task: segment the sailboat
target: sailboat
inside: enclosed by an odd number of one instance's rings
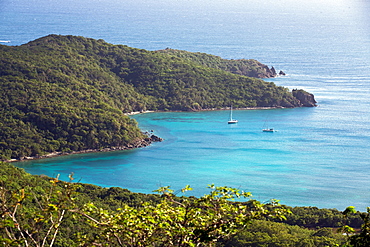
[[[261,130],[264,132],[274,132],[276,131],[272,128],[267,128],[265,129]]]
[[[238,120],[232,118],[232,107],[231,105],[230,112],[230,118],[228,122],[228,124],[233,124],[238,123]]]
[[[273,129],[275,128],[271,128],[265,127],[267,128],[263,128],[262,131],[265,132],[274,132],[277,131]]]

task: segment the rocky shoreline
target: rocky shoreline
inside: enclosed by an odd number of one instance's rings
[[[75,154],[89,153],[106,152],[116,151],[123,150],[128,150],[137,148],[141,148],[149,146],[151,143],[156,142],[161,142],[164,140],[163,139],[155,135],[149,135],[146,138],[139,140],[134,143],[126,145],[127,146],[112,147],[100,149],[90,149],[78,151],[64,152],[55,152],[43,155],[28,157],[23,157],[19,159],[13,159],[5,161],[7,162],[17,162],[31,160],[50,158],[60,156]]]
[[[314,95],[303,90],[295,89],[293,89],[292,92],[293,96],[297,99],[298,99],[301,105],[301,107],[316,107],[317,105],[317,103],[314,97]]]

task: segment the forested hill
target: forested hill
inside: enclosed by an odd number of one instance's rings
[[[259,79],[236,75],[226,71],[202,65],[197,62],[171,54],[132,48],[122,45],[113,45],[100,40],[71,36],[50,35],[20,46],[0,46],[0,158],[5,159],[39,155],[56,151],[68,152],[89,149],[98,149],[131,145],[144,137],[138,128],[136,122],[123,114],[127,112],[149,110],[195,110],[226,107],[232,105],[236,108],[266,106],[299,107],[304,104],[287,89]]]
[[[157,52],[165,53],[171,55],[191,61],[207,67],[219,69],[240,75],[244,75],[249,77],[262,78],[267,78],[276,77],[278,74],[273,66],[270,68],[266,65],[265,65],[254,59],[230,59],[232,60],[222,59],[221,57],[209,54],[197,52],[197,53],[173,49],[167,48],[163,50],[158,50]]]

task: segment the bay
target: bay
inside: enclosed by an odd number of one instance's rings
[[[19,166],[34,174],[45,174],[51,176],[62,173],[66,180],[69,173],[74,172],[81,182],[97,184],[105,187],[114,186],[123,187],[135,192],[149,193],[161,186],[170,186],[175,189],[180,189],[189,183],[195,190],[190,195],[199,196],[207,192],[206,188],[207,184],[225,185],[239,188],[252,192],[255,199],[266,201],[273,198],[280,199],[282,203],[297,206],[309,205],[313,206],[344,209],[348,204],[363,209],[369,204],[369,175],[366,168],[370,162],[368,154],[370,139],[368,121],[368,115],[362,117],[352,113],[352,108],[335,107],[335,102],[328,97],[327,103],[316,108],[277,109],[269,110],[234,110],[234,117],[240,121],[235,125],[227,125],[229,111],[215,111],[191,113],[187,112],[149,113],[134,116],[144,131],[151,130],[166,140],[142,149],[118,152],[75,155],[35,161],[18,163]],[[267,124],[279,131],[272,133],[263,133],[262,128]],[[351,121],[347,120],[349,113],[353,117]],[[343,113],[341,120],[337,111]]]
[[[301,205],[343,209],[351,204],[363,210],[370,205],[370,160],[368,151],[370,147],[369,125],[370,115],[369,85],[370,57],[369,2],[360,0],[292,1],[288,0],[244,1],[232,0],[198,1],[137,0],[133,1],[99,0],[64,1],[50,0],[5,0],[0,2],[0,40],[11,41],[5,45],[20,45],[50,33],[79,35],[150,50],[170,48],[213,54],[230,59],[253,58],[287,73],[287,76],[266,80],[291,89],[302,88],[314,94],[319,106],[315,108],[260,110],[234,110],[234,117],[240,121],[237,125],[227,125],[228,111],[217,111],[190,113],[150,113],[133,116],[143,130],[152,130],[165,140],[142,149],[117,152],[74,155],[14,164],[33,174],[60,175],[64,180],[73,171],[82,182],[106,186],[119,186],[137,192],[149,193],[161,186],[169,185],[178,190],[187,184],[195,188],[193,195],[201,195],[208,191],[204,188],[211,183],[236,187],[252,192],[255,199],[263,201],[275,198],[288,205]],[[265,122],[279,131],[274,133],[265,133],[261,131]]]

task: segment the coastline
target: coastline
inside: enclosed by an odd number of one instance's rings
[[[225,107],[221,108],[212,108],[198,109],[194,109],[187,111],[176,110],[168,111],[139,111],[127,113],[124,113],[124,115],[129,116],[133,115],[149,113],[166,112],[192,112],[211,111],[215,111],[230,110],[230,107]],[[251,107],[237,108],[233,108],[233,110],[260,110],[279,109],[283,109],[287,107],[277,106],[271,106],[269,107]]]
[[[161,142],[164,140],[156,135],[151,135],[147,137],[132,144],[129,144],[125,146],[111,147],[104,148],[100,149],[89,149],[77,151],[63,152],[54,152],[42,155],[35,156],[23,157],[19,159],[14,159],[6,160],[5,162],[11,163],[15,162],[19,162],[31,160],[43,159],[56,157],[75,154],[89,153],[106,152],[118,151],[127,150],[138,148],[142,148],[148,146],[154,142]],[[285,107],[247,107],[245,108],[234,108],[234,110],[262,110],[277,109],[281,109]],[[124,113],[124,115],[128,116],[140,114],[159,112],[183,112],[181,111],[138,111],[134,112]],[[200,109],[194,110],[191,112],[209,111],[226,110],[230,110],[230,107],[225,107],[223,108],[216,108]]]
[[[138,111],[134,112],[125,113],[123,114],[127,116],[134,115],[135,115],[143,113],[147,113],[156,112],[154,111]]]
[[[149,146],[151,143],[156,142],[161,142],[164,140],[158,136],[152,135],[140,140],[139,140],[134,143],[123,146],[114,147],[110,147],[99,149],[89,149],[77,151],[65,152],[54,152],[43,155],[33,156],[27,157],[23,157],[19,159],[14,159],[6,160],[5,162],[11,163],[15,162],[19,162],[31,160],[43,159],[56,157],[61,156],[76,154],[88,153],[107,152],[117,151],[128,150],[137,148],[141,148]]]

